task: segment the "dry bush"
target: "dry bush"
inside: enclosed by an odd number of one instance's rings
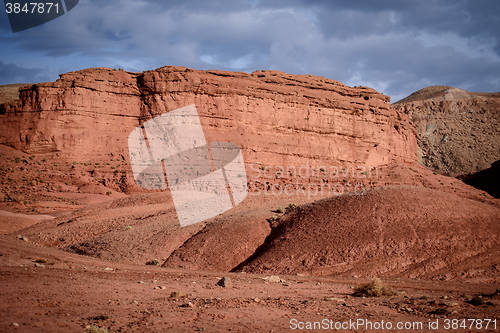
[[[356,287],[354,291],[353,295],[359,297],[376,297],[389,296],[393,296],[398,295],[396,291],[390,287],[384,286],[379,278],[374,278],[370,283]]]
[[[106,328],[102,327],[94,326],[95,325],[91,325],[87,327],[86,327],[84,331],[84,333],[109,333],[109,332]]]

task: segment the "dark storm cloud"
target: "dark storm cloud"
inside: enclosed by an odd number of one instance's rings
[[[9,84],[14,82],[19,83],[33,83],[37,81],[42,70],[37,68],[23,68],[11,63],[7,64],[0,60],[0,84]]]
[[[138,71],[169,65],[179,65],[201,69],[218,69],[252,71],[258,69],[275,69],[297,74],[309,73],[335,79],[350,85],[367,85],[391,96],[393,101],[402,98],[416,90],[432,84],[445,84],[473,90],[500,91],[500,76],[499,27],[500,0],[456,1],[361,0],[357,1],[283,0],[229,0],[207,1],[196,0],[174,1],[120,0],[112,1],[90,0],[81,2],[74,10],[62,17],[39,27],[12,36],[6,33],[4,23],[0,24],[0,47],[7,47],[1,58],[6,63],[15,63],[21,68],[32,62],[33,67],[44,68],[44,74],[57,78],[58,71],[100,66],[117,67]]]

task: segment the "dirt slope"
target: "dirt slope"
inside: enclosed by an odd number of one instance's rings
[[[500,238],[500,209],[439,191],[413,187],[387,187],[370,190],[365,195],[345,195],[316,202],[291,211],[275,224],[266,244],[252,261],[239,269],[248,272],[290,274],[327,275],[389,276],[431,278],[464,278],[471,271],[480,270],[497,280],[500,266],[500,250],[497,245]],[[475,258],[476,262],[466,271],[456,268],[457,264],[470,258]],[[488,263],[481,263],[479,258],[490,257]]]

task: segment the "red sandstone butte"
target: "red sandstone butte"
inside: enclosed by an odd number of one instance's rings
[[[414,129],[405,113],[392,109],[388,97],[366,87],[349,87],[337,81],[310,75],[293,75],[275,71],[257,71],[253,73],[195,70],[182,67],[167,66],[155,70],[136,73],[104,68],[93,68],[62,74],[57,81],[32,85],[20,89],[20,100],[4,108],[5,114],[0,115],[0,144],[5,144],[28,153],[59,152],[61,157],[72,161],[105,160],[110,154],[121,155],[128,161],[127,137],[134,128],[155,116],[192,104],[196,105],[208,141],[231,141],[241,146],[246,163],[260,163],[266,165],[305,165],[309,159],[334,165],[349,164],[376,166],[389,163],[395,160],[413,163],[417,158],[417,144]]]

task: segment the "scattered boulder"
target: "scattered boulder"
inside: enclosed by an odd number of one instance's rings
[[[232,282],[230,278],[226,276],[225,276],[217,282],[217,285],[223,287],[230,287],[232,286]]]
[[[262,279],[266,281],[266,282],[277,283],[283,283],[286,281],[282,279],[279,276],[275,275],[271,275]]]

